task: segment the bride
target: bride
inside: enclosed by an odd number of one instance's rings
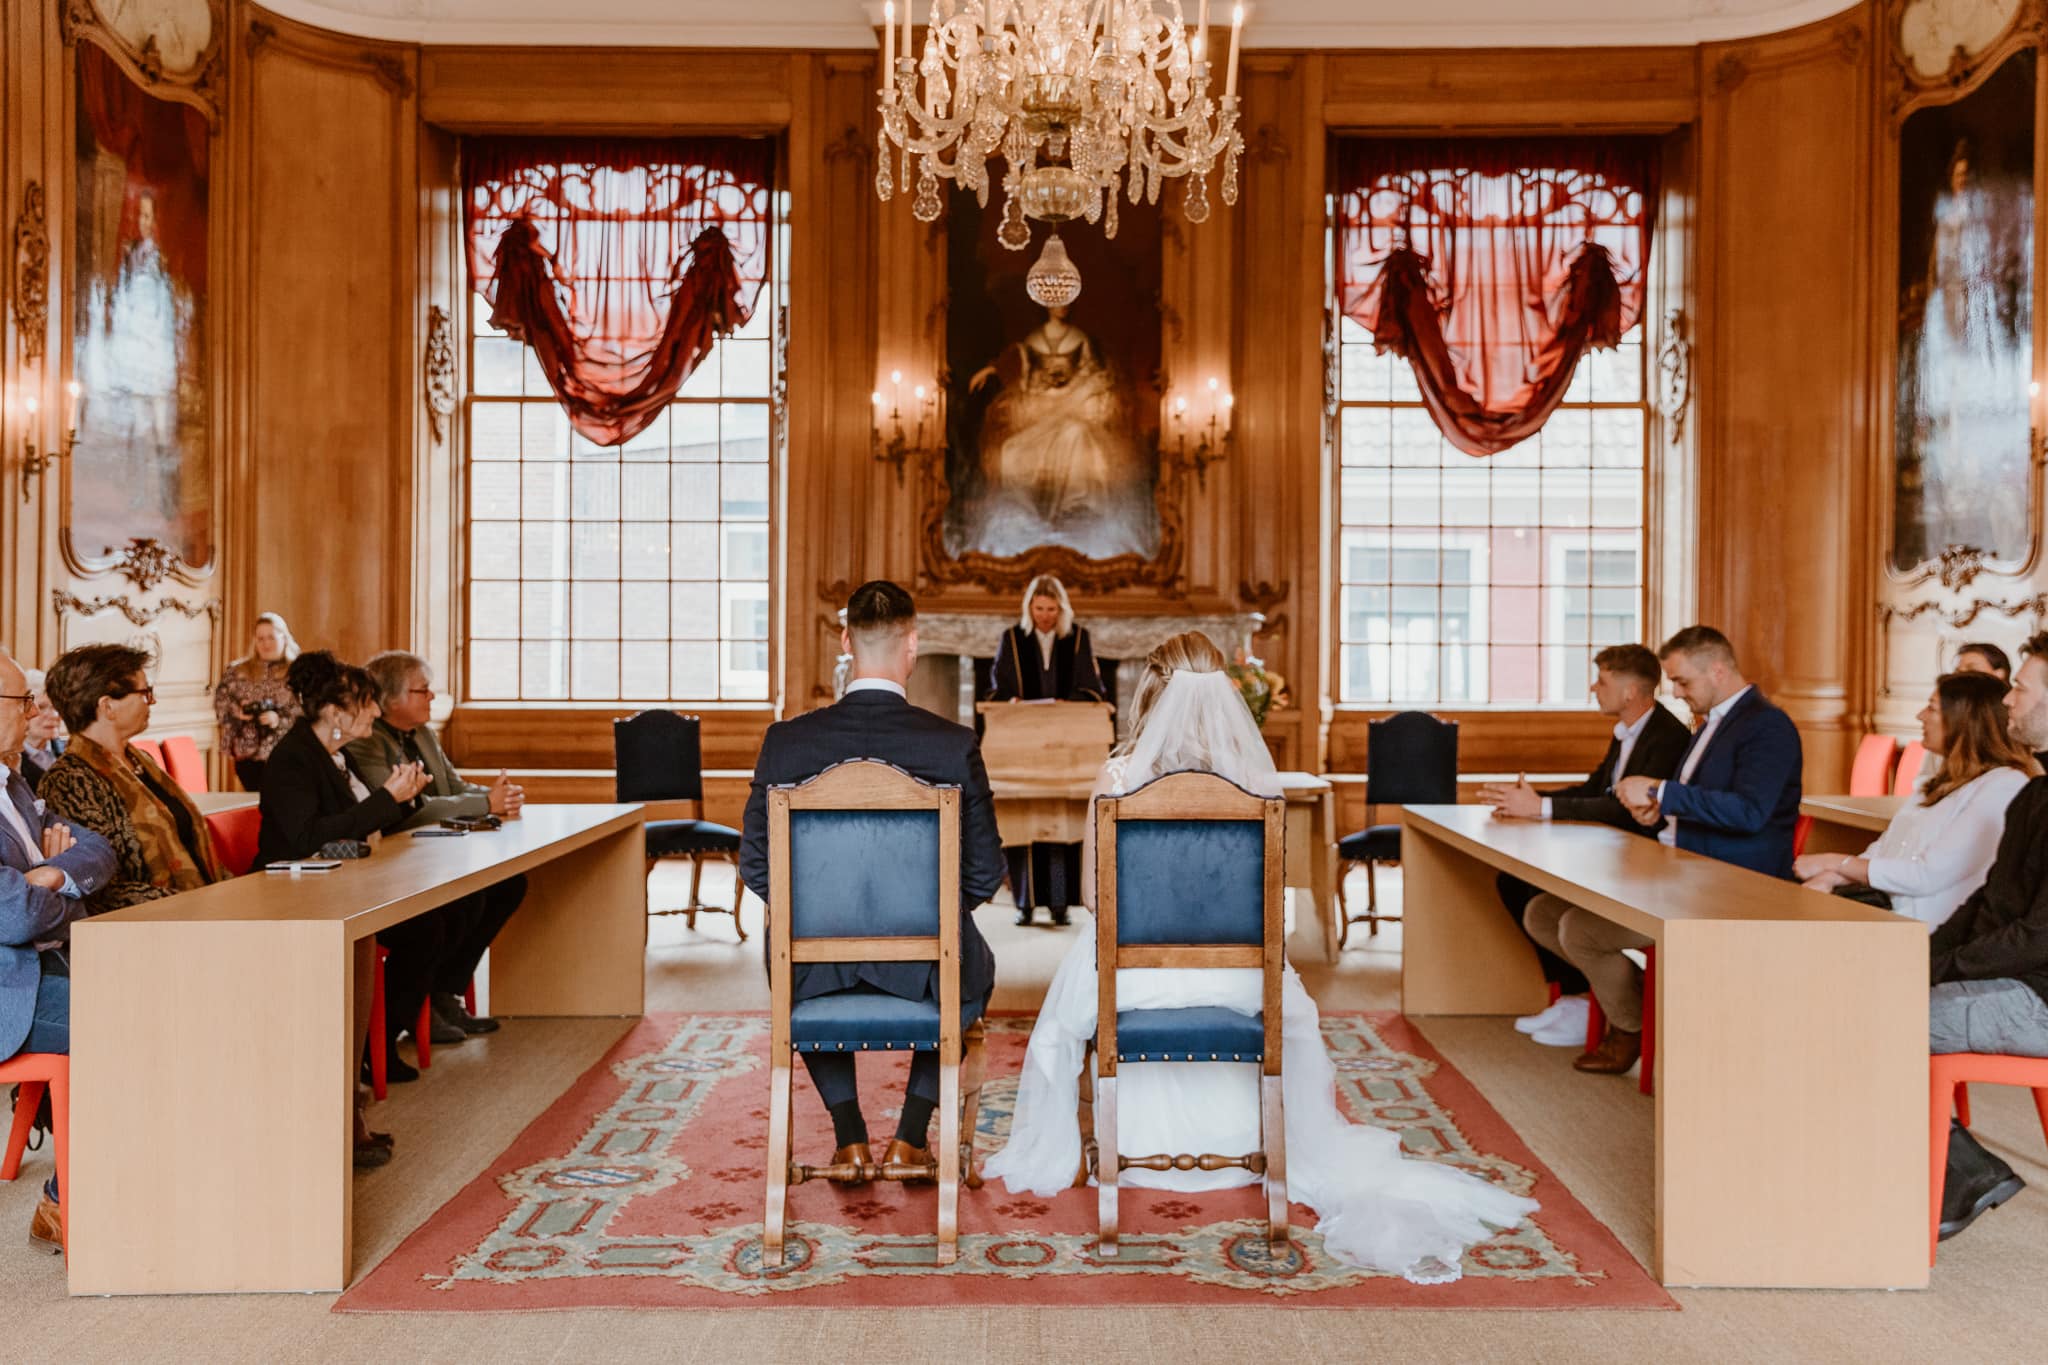
[[[1465,1248],[1523,1220],[1538,1204],[1455,1168],[1403,1155],[1396,1132],[1348,1122],[1336,1107],[1334,1067],[1321,1041],[1318,1011],[1291,965],[1283,978],[1283,1068],[1289,1198],[1315,1210],[1326,1249],[1342,1260],[1427,1284],[1457,1279]],[[1274,765],[1217,649],[1205,635],[1189,631],[1153,650],[1136,692],[1130,736],[1106,763],[1091,796],[1123,794],[1169,772],[1212,771],[1263,797],[1280,793]],[[1049,1196],[1073,1184],[1082,1156],[1076,1117],[1080,1069],[1098,1019],[1093,933],[1080,936],[1056,972],[1028,1043],[1008,1144],[985,1163],[986,1174],[1003,1179],[1010,1192]],[[1120,1064],[1117,1133],[1122,1152],[1250,1152],[1260,1146],[1257,1067],[1226,1063]],[[1252,1015],[1261,1009],[1261,973],[1255,969],[1121,969],[1116,987],[1120,1009],[1221,1006]],[[1197,1192],[1253,1183],[1260,1177],[1242,1169],[1178,1171],[1129,1170],[1119,1176],[1123,1184]],[[1082,889],[1093,901],[1093,821],[1084,848]]]

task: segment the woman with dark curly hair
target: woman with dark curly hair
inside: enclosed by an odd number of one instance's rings
[[[95,915],[220,881],[228,875],[215,853],[205,818],[177,782],[129,741],[148,728],[154,693],[144,673],[151,657],[142,650],[116,644],[92,644],[68,651],[48,669],[45,691],[72,734],[68,748],[42,778],[36,791],[53,817],[100,834],[113,848],[118,862],[115,877],[87,903]]]

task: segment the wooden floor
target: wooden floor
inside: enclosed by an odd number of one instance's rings
[[[971,1361],[1124,1360],[1169,1365],[1254,1359],[1425,1361],[1871,1361],[2040,1358],[2040,1280],[2048,1264],[2048,1151],[2025,1093],[1980,1087],[1973,1093],[1979,1132],[2033,1187],[1945,1248],[1928,1292],[1679,1291],[1682,1313],[1573,1313],[1122,1310],[1111,1316],[1064,1309],[834,1312],[790,1308],[702,1313],[616,1312],[402,1316],[334,1315],[331,1296],[68,1300],[58,1264],[31,1251],[23,1236],[48,1158],[32,1154],[19,1181],[0,1190],[0,1298],[10,1306],[10,1355],[56,1360],[585,1361],[883,1360],[953,1365]],[[358,1178],[356,1238],[360,1269],[374,1264],[502,1150],[516,1133],[625,1031],[618,1021],[519,1023],[492,1038],[437,1052],[434,1070],[375,1111],[400,1142],[394,1165]],[[1570,1050],[1536,1047],[1498,1020],[1431,1020],[1423,1029],[1574,1191],[1640,1258],[1649,1240],[1650,1109],[1631,1079],[1581,1077],[1569,1070]],[[693,935],[676,919],[656,920],[647,973],[650,1010],[764,1008],[767,996],[758,935],[738,946],[728,918],[708,917]],[[1304,972],[1307,987],[1329,1008],[1390,1008],[1398,1001],[1398,928],[1368,940],[1359,926],[1341,965]],[[1000,961],[996,1008],[1032,1008],[1073,933],[1011,927],[1007,913],[991,907],[980,918]],[[666,867],[657,873],[656,901],[672,903],[681,890]],[[261,990],[251,990],[249,1028],[263,1028]],[[1382,900],[1398,898],[1398,876],[1380,876]]]

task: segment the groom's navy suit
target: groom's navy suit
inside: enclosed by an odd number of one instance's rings
[[[745,813],[739,867],[743,882],[766,904],[770,901],[767,796],[769,787],[802,782],[834,764],[853,758],[885,761],[926,782],[960,787],[960,985],[962,1002],[974,1016],[984,1009],[994,981],[994,956],[970,914],[1002,885],[1005,869],[990,787],[974,732],[911,704],[891,690],[851,690],[840,702],[771,726],[764,736]],[[930,962],[796,964],[792,970],[792,1002],[864,986],[913,1000],[938,1000],[937,967]],[[802,1054],[821,1096],[828,1105],[855,1098],[851,1055],[807,1053]],[[937,1101],[936,1053],[920,1052],[913,1060],[910,1094]]]

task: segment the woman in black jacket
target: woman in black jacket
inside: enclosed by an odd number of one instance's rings
[[[303,653],[291,663],[285,680],[299,703],[300,717],[272,749],[262,778],[258,865],[319,857],[323,850],[350,853],[344,846],[397,826],[405,819],[428,780],[420,763],[398,765],[380,788],[371,791],[355,771],[343,746],[367,735],[379,712],[376,683],[364,669],[343,663],[326,650]],[[397,1034],[416,1020],[440,953],[444,932],[442,917],[431,912],[402,921],[378,933],[378,942],[390,952],[385,968],[387,1037],[372,1044],[386,1048],[387,1080],[410,1081],[419,1073],[394,1050]]]

